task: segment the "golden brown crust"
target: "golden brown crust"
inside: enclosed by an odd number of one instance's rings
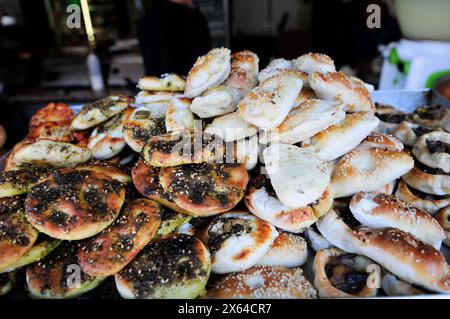
[[[446,174],[450,173],[450,133],[445,132],[441,131],[433,131],[433,132],[425,134],[419,137],[415,143],[412,151],[416,158],[422,163],[430,167],[443,170]]]
[[[245,165],[239,164],[211,164],[204,163],[200,164],[189,164],[173,167],[162,168],[159,177],[160,183],[164,190],[169,193],[175,203],[182,208],[188,210],[194,215],[203,216],[212,215],[232,209],[241,200],[249,178]]]
[[[161,208],[156,202],[146,199],[136,199],[126,205],[122,213],[112,225],[96,236],[83,243],[78,251],[78,261],[84,272],[92,276],[107,276],[112,275],[118,272],[123,268],[134,258],[155,235],[161,222]]]
[[[443,242],[444,242],[444,244],[450,247],[450,205],[449,205],[438,212],[435,216],[435,218],[439,223],[443,229],[445,233],[446,237]]]
[[[124,184],[133,183],[128,169],[117,164],[117,165],[106,162],[101,162],[97,161],[93,162],[85,163],[77,165],[74,169],[78,170],[91,171],[103,174],[108,176]]]
[[[95,235],[111,224],[116,218],[125,199],[125,188],[121,183],[104,174],[91,171],[81,171],[70,169],[64,169],[52,174],[45,180],[33,188],[28,195],[26,201],[26,213],[28,221],[35,226],[38,230],[58,239],[76,240],[85,238]]]
[[[32,187],[39,183],[47,177],[52,171],[51,169],[39,167],[32,167],[23,168],[15,170],[9,171],[0,172],[0,198],[7,197],[24,194],[28,192]]]
[[[32,247],[38,236],[38,231],[29,224],[24,215],[24,198],[19,197],[0,198],[0,268],[3,269],[16,262]]]
[[[214,284],[213,288],[208,291],[204,297],[206,299],[301,299],[312,299],[317,298],[316,291],[313,287],[304,277],[300,268],[289,269],[282,267],[274,267],[256,266],[241,272],[227,275]]]
[[[397,189],[395,196],[399,199],[409,203],[427,211],[429,214],[434,215],[441,209],[449,205],[450,205],[450,196],[435,196],[431,195],[423,194],[425,196],[420,197],[413,193],[413,192],[404,181],[400,180],[398,184]]]
[[[169,92],[183,91],[185,87],[186,80],[182,76],[172,73],[164,74],[159,77],[153,76],[148,76],[142,77],[139,81],[138,86],[141,90],[154,91],[171,91]]]
[[[412,170],[402,176],[402,179],[411,187],[425,193],[437,195],[450,195],[450,176],[442,171],[442,174],[434,174],[433,170],[427,168],[422,165],[418,166],[416,162],[416,165]],[[430,173],[427,172],[430,171]]]
[[[61,126],[70,125],[70,124],[74,117],[74,114],[72,110],[67,104],[63,103],[50,103],[45,106],[37,111],[30,120],[29,125],[29,131],[31,132],[37,127],[43,124],[48,123],[52,123],[57,124]]]
[[[349,196],[361,191],[374,191],[391,182],[411,170],[414,164],[413,158],[404,152],[385,150],[387,149],[370,148],[372,149],[356,149],[347,154],[340,160],[336,166],[331,179],[331,187],[335,198]]]
[[[316,254],[313,265],[314,277],[314,285],[318,292],[320,298],[333,298],[372,297],[376,296],[378,291],[378,287],[370,287],[367,285],[369,275],[367,267],[374,263],[370,260],[362,256],[348,253],[336,248],[319,250]],[[376,278],[372,278],[379,283],[381,274],[375,272]]]
[[[254,53],[248,50],[244,50],[235,53],[231,55],[231,70],[225,84],[231,87],[241,90],[242,93],[245,94],[257,85],[257,78],[258,74],[259,66],[258,67],[259,60],[258,56]]]
[[[417,123],[422,126],[432,129],[436,129],[443,128],[445,120],[450,115],[450,110],[446,106],[442,105],[437,105],[433,106],[427,106],[421,107],[415,110],[412,116],[413,121]]]
[[[370,148],[374,147],[378,148],[382,148],[394,151],[402,151],[403,149],[403,144],[398,140],[395,137],[379,133],[373,132],[368,136],[367,136],[365,140],[359,145],[359,148]]]
[[[324,194],[328,196],[322,196],[323,200],[319,199],[313,207],[309,206],[294,208],[290,208],[284,205],[279,201],[267,175],[260,175],[251,180],[246,192],[244,203],[251,212],[260,218],[269,222],[281,229],[292,232],[297,233],[312,225],[317,219],[316,213],[320,215],[324,212],[329,204],[331,197],[328,187]]]

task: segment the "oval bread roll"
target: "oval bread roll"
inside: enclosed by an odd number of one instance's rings
[[[437,221],[426,212],[405,202],[399,200],[391,195],[367,193],[362,192],[353,196],[350,205],[350,209],[357,220],[362,224],[371,228],[377,228],[394,227],[409,233],[425,243],[433,246],[437,249],[440,249],[442,241],[445,237],[444,231]]]
[[[186,80],[181,76],[174,73],[161,74],[163,75],[158,77],[154,76],[146,76],[140,79],[137,86],[139,89],[149,91],[167,91],[171,92],[184,91],[185,87]]]
[[[201,118],[208,118],[217,116],[229,113],[235,111],[238,103],[241,97],[241,93],[237,89],[224,85],[218,85],[208,89],[204,94],[193,99],[192,103],[190,107],[192,112],[199,116]]]
[[[179,130],[190,129],[194,129],[194,116],[190,109],[191,103],[191,99],[184,97],[176,97],[171,100],[168,105],[165,118],[165,124],[167,132],[171,132]]]
[[[355,149],[340,159],[335,168],[331,178],[331,187],[334,198],[346,197],[362,191],[367,192],[374,191],[395,180],[412,169],[414,162],[413,158],[404,152],[392,151],[376,148],[368,149]]]
[[[331,72],[336,72],[334,61],[328,56],[324,54],[316,53],[308,53],[304,54],[293,61],[293,67],[297,70],[309,74],[315,72],[320,72],[324,74]]]
[[[284,71],[270,78],[261,83],[244,97],[238,104],[238,112],[246,121],[260,128],[275,128],[282,122],[289,112],[294,106],[297,97],[302,87],[303,81],[299,73],[295,71]]]
[[[230,58],[230,50],[225,48],[217,48],[210,51],[205,55],[198,58],[192,68],[189,72],[187,78],[184,93],[188,98],[194,98],[200,95],[209,88],[219,84],[226,80],[229,75],[231,67]]]

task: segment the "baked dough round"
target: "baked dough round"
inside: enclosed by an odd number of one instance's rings
[[[439,105],[421,107],[417,109],[413,112],[412,117],[413,121],[423,126],[431,129],[435,129],[444,128],[445,124],[448,119],[450,115],[450,110],[446,106],[437,104]]]
[[[305,278],[301,269],[297,268],[271,267],[257,266],[238,273],[228,274],[213,285],[203,298],[208,299],[313,299],[317,298],[317,293],[313,286]]]
[[[368,285],[370,274],[371,276],[369,265],[379,266],[369,259],[359,255],[348,253],[336,248],[331,248],[318,251],[314,259],[313,269],[314,275],[314,285],[318,292],[319,297],[324,298],[343,298],[362,297],[366,298],[376,296],[378,292],[378,286]],[[381,281],[381,276],[379,272],[372,272],[372,280],[376,283]]]
[[[367,193],[361,192],[353,196],[349,207],[355,218],[362,224],[371,228],[377,228],[394,227],[409,233],[423,242],[433,246],[437,249],[440,249],[442,241],[445,237],[444,231],[437,221],[425,211],[412,205],[402,201],[391,195]]]
[[[391,134],[406,120],[407,116],[405,113],[396,109],[391,106],[385,105],[380,105],[376,103],[376,111],[375,115],[380,121],[375,131],[384,134]]]
[[[419,161],[428,166],[433,168],[437,168],[443,170],[446,174],[450,173],[450,133],[439,131],[435,131],[430,133],[422,135],[423,136],[419,137],[414,145],[412,152]]]
[[[248,213],[235,212],[218,215],[214,218],[204,233],[203,239],[211,254],[211,272],[221,274],[242,271],[256,265],[261,258],[268,252],[278,235],[278,233],[274,226]]]
[[[160,183],[165,192],[169,193],[172,199],[178,206],[196,216],[209,216],[230,210],[235,207],[242,198],[249,179],[245,165],[241,164],[212,164],[203,163],[199,164],[188,164],[179,166],[162,168],[160,171],[159,178]]]
[[[304,72],[308,74],[315,72],[320,72],[324,74],[331,72],[336,72],[334,62],[328,55],[317,53],[307,53],[298,57],[297,59],[293,60],[293,68],[299,71]]]
[[[161,207],[155,202],[148,199],[137,199],[128,203],[124,208],[121,214],[112,225],[102,232],[82,243],[77,255],[79,264],[85,273],[95,277],[112,275],[118,272],[126,266],[155,236],[161,221]]]
[[[119,213],[125,198],[125,189],[122,183],[104,174],[91,171],[82,171],[71,169],[64,169],[53,173],[44,181],[32,188],[26,199],[26,216],[29,222],[40,231],[52,237],[65,240],[78,240],[93,236],[107,227],[115,220]]]
[[[273,266],[278,266],[290,268],[302,266],[307,261],[308,255],[308,249],[306,240],[302,237],[298,235],[286,232],[281,232],[275,239],[268,251],[261,257],[257,263],[257,265],[275,267]]]
[[[138,88],[142,90],[151,91],[167,91],[171,92],[184,91],[185,87],[186,80],[181,76],[177,74],[173,73],[167,73],[159,76],[160,77],[154,76],[146,76],[141,78],[138,83]]]
[[[49,299],[61,299],[74,298],[83,294],[97,287],[106,277],[92,277],[82,271],[78,265],[77,254],[78,244],[64,240],[61,244],[40,262],[29,265],[26,270],[26,278],[27,288],[32,298]]]
[[[31,188],[39,183],[43,180],[50,174],[52,170],[47,168],[29,166],[31,167],[16,170],[6,171],[0,172],[0,198],[7,197],[24,194],[28,192]]]
[[[224,83],[228,86],[239,90],[242,97],[257,85],[258,80],[257,79],[259,71],[259,60],[258,56],[254,53],[248,50],[244,50],[235,53],[231,55],[231,70],[229,75],[227,79]]]
[[[129,169],[118,164],[111,164],[107,162],[101,162],[97,161],[95,162],[90,162],[77,165],[74,169],[84,171],[91,171],[103,174],[108,176],[124,184],[133,183],[129,173]]]
[[[150,242],[132,262],[125,267],[122,271],[115,275],[115,280],[117,289],[122,297],[128,299],[194,299],[203,293],[210,273],[210,255],[208,251],[201,241],[191,236],[183,234],[179,234]]]
[[[192,98],[199,96],[209,88],[224,82],[228,77],[231,69],[230,56],[230,50],[225,48],[215,48],[207,53],[207,54],[198,58],[188,74],[185,87],[184,93],[187,97]]]
[[[295,208],[291,208],[285,205],[278,199],[267,175],[260,175],[251,180],[245,196],[244,202],[249,210],[254,214],[279,228],[289,232],[298,233],[303,231],[316,222],[318,218],[327,213],[332,205],[333,199],[330,190],[327,188],[320,198],[309,206]]]
[[[157,202],[164,206],[169,208],[177,212],[184,214],[191,214],[187,210],[183,209],[174,203],[172,198],[170,194],[165,191],[160,184],[159,180],[160,168],[151,166],[146,164],[144,160],[141,158],[132,170],[132,177],[134,185],[138,191],[140,193],[144,196]]]
[[[165,123],[164,119],[158,118],[153,118],[151,112],[147,107],[141,107],[134,110],[134,111],[125,122],[123,126],[123,137],[125,141],[134,151],[139,153],[148,141],[152,136],[164,134],[166,132]]]
[[[38,236],[38,232],[26,219],[24,215],[24,199],[21,197],[0,198],[0,269],[7,268],[22,258],[33,245]]]
[[[443,240],[444,244],[450,247],[450,205],[449,205],[439,211],[435,216],[436,219],[444,230],[446,238]]]
[[[279,73],[283,72],[283,70],[293,70],[293,65],[291,60],[287,60],[283,58],[278,58],[269,62],[269,63],[265,68],[260,71],[258,75],[258,79],[259,83],[261,83],[267,79]]]
[[[379,133],[373,132],[365,138],[358,147],[359,148],[378,148],[387,149],[393,151],[402,151],[403,149],[403,144],[397,139],[395,137]]]
[[[406,121],[402,121],[395,130],[391,133],[405,145],[412,147],[420,136],[432,132],[433,130],[423,127],[422,127],[417,124]]]
[[[450,175],[442,171],[442,170],[430,168],[422,164],[418,161],[416,161],[415,165],[411,171],[402,176],[402,179],[411,187],[420,191],[424,193],[435,195],[450,195]]]
[[[355,149],[341,158],[336,166],[331,178],[331,188],[334,198],[346,197],[361,191],[369,192],[374,191],[395,180],[412,169],[414,162],[413,158],[404,152],[385,150],[387,149],[372,148],[368,149]]]
[[[408,186],[404,181],[400,180],[397,186],[397,190],[395,194],[396,197],[401,200],[409,203],[422,209],[426,211],[431,215],[435,215],[439,210],[449,205],[450,205],[450,196],[442,196],[427,194],[414,189],[408,187]]]

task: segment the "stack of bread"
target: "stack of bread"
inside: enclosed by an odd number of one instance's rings
[[[248,50],[232,53],[227,48],[217,48],[198,58],[186,78],[175,74],[143,77],[137,85],[140,90],[134,98],[116,94],[85,105],[76,116],[66,104],[51,104],[40,110],[31,120],[29,135],[12,150],[0,175],[0,294],[5,294],[13,288],[16,277],[24,272],[28,293],[36,298],[70,298],[82,295],[113,278],[118,293],[124,298],[277,298],[366,297],[431,293],[450,293],[450,269],[440,249],[442,242],[450,245],[449,176],[449,110],[441,107],[420,109],[410,116],[388,106],[374,105],[371,99],[372,86],[336,70],[333,60],[324,54],[308,53],[293,60],[275,59],[260,72],[258,55]]]

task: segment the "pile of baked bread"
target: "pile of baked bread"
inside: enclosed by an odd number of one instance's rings
[[[186,78],[175,74],[144,77],[138,83],[139,93],[134,97],[113,95],[86,105],[76,114],[66,104],[52,103],[39,110],[31,119],[28,136],[13,148],[0,175],[0,294],[5,294],[13,288],[18,276],[25,275],[27,292],[34,298],[67,298],[80,296],[113,277],[118,293],[125,298],[291,298],[395,296],[450,292],[450,268],[441,250],[442,242],[450,245],[450,132],[450,110],[441,106],[424,107],[406,115],[390,106],[374,105],[370,96],[373,87],[337,71],[331,58],[323,54],[307,53],[293,60],[275,59],[259,72],[257,55],[249,51],[231,52],[221,47],[199,57]],[[308,264],[312,265],[312,272],[304,271]]]

